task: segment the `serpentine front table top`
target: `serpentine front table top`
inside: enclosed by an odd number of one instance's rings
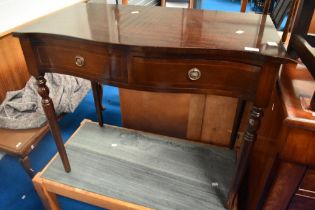
[[[25,33],[37,34],[39,33],[61,35],[68,37],[126,46],[159,47],[180,48],[215,49],[247,52],[245,51],[255,52],[263,55],[280,58],[286,57],[286,52],[281,42],[276,30],[270,17],[266,15],[224,12],[220,11],[209,11],[189,9],[168,8],[154,7],[113,5],[96,3],[82,3],[70,7],[50,15],[31,25],[23,28],[14,33],[22,37]]]

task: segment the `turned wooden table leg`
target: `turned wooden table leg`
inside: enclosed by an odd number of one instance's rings
[[[30,160],[29,162],[29,157],[27,156],[23,157],[22,157],[19,159],[25,171],[26,171],[30,178],[33,178],[34,176],[34,171],[31,167]]]
[[[101,91],[99,90],[103,87],[100,88],[100,84],[98,82],[92,81],[91,80],[91,85],[93,93],[93,94],[95,105],[97,115],[97,119],[100,127],[101,126],[102,128],[103,124],[102,107],[102,101],[100,99],[100,95],[102,95]]]
[[[58,124],[57,118],[52,100],[49,96],[49,90],[47,86],[46,85],[46,81],[43,75],[36,77],[37,80],[38,90],[39,95],[42,97],[42,106],[46,115],[50,129],[55,141],[59,154],[66,172],[70,172],[71,170],[68,158],[62,138],[60,132]]]
[[[227,204],[228,208],[232,208],[237,194],[239,190],[242,180],[247,168],[249,160],[249,156],[256,138],[258,127],[259,129],[261,119],[263,115],[263,108],[256,107],[254,106],[251,111],[247,129],[244,135],[243,140],[243,144],[241,148],[241,153],[239,161],[238,159],[237,169],[233,182],[232,186],[231,186],[228,198],[228,202]]]

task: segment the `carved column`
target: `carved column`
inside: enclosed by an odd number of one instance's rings
[[[47,86],[46,85],[46,81],[43,75],[36,77],[37,80],[38,90],[39,95],[42,97],[42,106],[47,118],[49,125],[51,131],[53,136],[60,156],[65,170],[66,172],[70,172],[71,170],[69,162],[65,148],[60,132],[58,124],[57,118],[53,104],[52,100],[49,96],[49,90]]]
[[[236,194],[237,194],[248,165],[249,160],[249,156],[252,149],[252,147],[256,139],[257,133],[257,131],[260,125],[261,119],[263,116],[263,108],[261,108],[254,106],[251,111],[247,129],[246,130],[243,138],[243,142],[240,153],[240,157],[237,165],[237,169],[233,182],[232,186],[231,186],[228,198],[228,205],[227,203],[228,208],[232,208],[235,200]]]

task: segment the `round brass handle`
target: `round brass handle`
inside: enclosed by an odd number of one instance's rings
[[[197,80],[201,77],[201,73],[199,69],[195,68],[193,68],[188,71],[188,76],[190,80]]]
[[[77,55],[79,56],[75,56],[75,64],[79,67],[83,67],[85,65],[85,61],[84,57]]]

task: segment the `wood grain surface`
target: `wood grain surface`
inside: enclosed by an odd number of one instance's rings
[[[20,45],[19,40],[11,35],[7,35],[0,38],[0,92],[0,104],[5,97],[7,91],[18,90],[23,88],[28,80],[30,76],[26,65],[22,50]]]
[[[259,48],[259,54],[280,58],[286,56],[286,52],[277,33],[272,21],[269,16],[256,14],[232,13],[217,11],[211,11],[157,7],[133,6],[99,4],[88,3],[90,4],[78,4],[62,10],[42,19],[34,24],[24,27],[13,34],[25,37],[25,33],[36,33],[55,34],[98,42],[132,46],[136,46],[182,48],[216,49],[238,51],[245,53],[248,52],[244,47]],[[270,41],[278,43],[278,47],[269,47],[266,43]],[[237,34],[238,29],[245,32],[241,34]]]
[[[255,141],[260,122],[263,115],[263,109],[267,107],[281,63],[293,62],[287,55],[273,24],[267,15],[262,15],[179,9],[171,9],[159,7],[121,6],[87,3],[89,4],[79,4],[61,11],[27,27],[14,34],[20,38],[24,52],[28,59],[29,71],[38,78],[38,83],[43,85],[42,75],[46,72],[56,72],[73,75],[119,87],[145,91],[210,94],[235,97],[253,102],[248,125],[246,130],[234,181],[229,193],[228,206],[232,207],[238,192],[242,180],[248,165],[248,158]],[[67,156],[58,133],[58,129],[55,125],[53,105],[49,103],[48,90],[45,86],[41,85],[39,91],[43,99],[47,116],[58,146],[58,150],[65,161]],[[268,41],[279,43],[273,47],[267,46]],[[66,171],[70,171],[69,164],[64,161]],[[97,54],[100,58],[95,60],[91,53]],[[57,51],[62,52],[66,57],[58,56]],[[235,33],[241,29],[245,33]],[[76,62],[79,56],[80,64]]]
[[[304,166],[297,165],[286,162],[282,162],[284,163],[281,163],[278,169],[274,178],[274,183],[271,187],[271,188],[270,192],[269,192],[265,203],[263,207],[263,210],[273,210],[275,209],[280,210],[284,210],[288,208],[288,205],[292,197],[295,193],[299,184],[301,179],[305,173],[306,167]]]

